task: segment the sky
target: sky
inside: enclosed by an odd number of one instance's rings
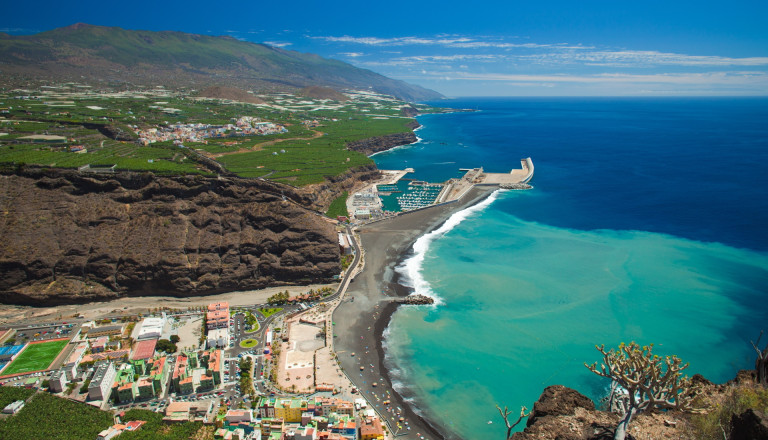
[[[768,0],[695,1],[682,0],[610,1],[571,0],[443,1],[320,1],[298,0],[292,2],[236,1],[205,2],[193,0],[110,2],[83,0],[77,2],[45,1],[7,2],[0,18],[0,31],[15,34],[31,34],[79,22],[141,30],[170,30],[211,35],[226,35],[247,41],[274,45],[290,50],[315,53],[431,89],[448,96],[652,96],[768,95]]]

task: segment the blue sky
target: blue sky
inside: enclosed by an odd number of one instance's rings
[[[119,3],[85,0],[77,2],[14,2],[3,6],[0,30],[14,34],[34,33],[79,22],[132,29],[172,30],[213,35],[225,35],[334,58],[452,96],[609,96],[768,95],[768,0],[705,1],[513,1],[402,1],[352,2],[323,1],[263,2],[138,1]]]

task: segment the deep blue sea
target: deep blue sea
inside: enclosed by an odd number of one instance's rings
[[[597,400],[609,385],[582,365],[600,360],[595,344],[615,346],[622,342],[653,343],[658,354],[675,354],[689,364],[688,375],[699,373],[718,383],[732,378],[739,369],[754,367],[754,353],[750,344],[768,324],[768,99],[678,98],[507,98],[454,100],[432,104],[480,111],[419,116],[421,142],[374,156],[380,169],[415,168],[414,178],[437,183],[462,174],[458,169],[482,166],[491,173],[520,168],[520,158],[531,157],[535,166],[532,191],[499,191],[482,204],[460,214],[415,244],[414,256],[399,269],[419,291],[438,297],[438,306],[400,309],[394,316],[386,339],[387,360],[403,393],[428,417],[466,440],[500,438],[505,430],[494,404],[531,408],[545,386],[556,384],[570,386]]]

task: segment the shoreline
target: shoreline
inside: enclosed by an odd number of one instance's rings
[[[451,204],[438,205],[359,227],[359,240],[364,251],[365,267],[351,282],[344,299],[334,312],[334,346],[341,367],[360,392],[389,424],[397,432],[397,419],[401,416],[407,420],[410,428],[398,431],[396,437],[407,439],[437,439],[456,438],[455,433],[445,432],[445,428],[417,413],[412,403],[393,388],[391,375],[385,363],[385,355],[382,337],[399,304],[393,303],[392,299],[409,295],[414,289],[401,284],[401,277],[394,269],[411,255],[414,242],[420,237],[439,228],[455,213],[475,205],[489,196],[497,188],[485,187],[475,187],[460,200]],[[384,405],[384,400],[390,400],[392,404]],[[403,412],[396,416],[398,406]]]

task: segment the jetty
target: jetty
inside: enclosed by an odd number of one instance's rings
[[[528,182],[533,178],[534,168],[532,160],[530,157],[521,159],[521,168],[512,170],[508,173],[489,173],[485,171],[483,167],[468,169],[460,169],[467,172],[461,179],[452,179],[446,182],[443,190],[437,197],[436,203],[445,203],[458,200],[474,186],[495,186],[506,189],[532,189]]]
[[[434,299],[430,297],[424,295],[416,294],[411,295],[393,300],[393,302],[400,304],[411,305],[426,305],[434,303]]]
[[[378,181],[351,195],[347,200],[347,208],[353,220],[365,222],[379,220],[399,213],[417,210],[440,204],[457,202],[475,186],[493,186],[505,189],[524,190],[533,188],[529,183],[534,173],[534,167],[531,157],[520,159],[521,168],[512,170],[507,173],[487,173],[483,167],[459,169],[465,172],[464,177],[451,179],[443,183],[431,183],[403,178],[414,171],[413,167],[402,170],[381,170],[382,178]],[[385,209],[385,198],[389,207]]]

